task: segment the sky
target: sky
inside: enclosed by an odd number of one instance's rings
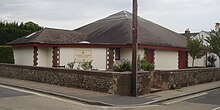
[[[23,22],[32,21],[42,26],[46,27],[72,30],[105,17],[123,10],[130,11],[131,13],[132,7],[132,0],[0,0],[0,21],[6,21],[13,22],[11,21]],[[146,19],[163,26],[176,32],[184,32],[188,28],[193,32],[197,32],[203,30],[208,31],[214,29],[215,23],[220,22],[220,13],[219,15],[220,5],[219,0],[138,0],[138,15]]]

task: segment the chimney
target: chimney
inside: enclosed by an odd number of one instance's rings
[[[190,32],[189,28],[185,30],[185,35],[187,38],[190,37]]]
[[[216,33],[217,32],[220,31],[220,23],[216,23],[215,28]]]

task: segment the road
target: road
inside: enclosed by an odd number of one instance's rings
[[[103,110],[103,108],[98,106],[92,106],[85,104],[83,104],[78,102],[65,99],[63,99],[51,96],[33,92],[24,90],[0,85],[0,110]]]
[[[170,105],[168,101],[168,105],[165,106],[165,108],[169,108],[169,110],[220,110],[220,89],[218,89],[211,91],[202,93],[188,97],[188,99],[184,100],[184,97],[183,100],[179,99],[173,101],[169,101],[171,102]],[[166,101],[165,103],[167,103]]]
[[[184,98],[177,99],[170,101],[164,102],[160,104],[155,105],[135,106],[117,107],[97,106],[93,105],[89,105],[74,101],[66,99],[64,99],[52,96],[38,93],[24,90],[5,86],[0,85],[0,110],[220,110],[220,89],[218,89],[204,93],[199,94]]]

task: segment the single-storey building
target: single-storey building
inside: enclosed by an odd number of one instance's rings
[[[87,61],[92,61],[93,68],[101,70],[107,70],[112,69],[113,65],[118,61],[123,60],[130,60],[131,62],[132,56],[132,14],[126,11],[122,11],[117,13],[74,30],[73,31],[56,29],[46,28],[27,36],[22,37],[16,40],[9,43],[13,47],[15,59],[15,64],[23,65],[44,66],[49,67],[66,66],[70,62],[76,62],[74,68],[76,68],[80,62]],[[188,55],[186,45],[187,42],[185,37],[175,32],[168,29],[157,24],[142,18],[138,16],[138,38],[139,48],[138,53],[141,58],[145,58],[151,63],[155,65],[155,69],[159,70],[176,69],[182,69],[187,67],[188,63]]]

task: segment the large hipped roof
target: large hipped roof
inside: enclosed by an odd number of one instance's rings
[[[100,43],[121,44],[131,44],[132,42],[132,14],[129,12],[125,11],[121,11],[121,12],[111,15],[108,17],[97,21],[82,27],[75,30],[74,31],[82,32],[87,34],[87,38],[86,40],[92,43]],[[138,42],[141,44],[157,46],[177,47],[181,47],[185,48],[186,46],[186,39],[184,36],[180,35],[179,34],[161,26],[150,21],[144,19],[140,17],[138,17]]]
[[[121,11],[121,12],[111,15],[105,18],[89,24],[75,30],[71,31],[55,29],[46,28],[33,34],[32,35],[23,37],[9,43],[10,44],[26,44],[30,43],[61,44],[78,44],[79,42],[86,41],[90,42],[90,45],[95,44],[109,44],[107,45],[116,44],[131,44],[132,42],[132,14],[129,12],[125,11]],[[180,35],[179,34],[161,26],[150,21],[144,19],[140,17],[138,17],[138,40],[139,44],[147,45],[152,46],[178,47],[182,48],[186,48],[186,39],[184,36]]]

